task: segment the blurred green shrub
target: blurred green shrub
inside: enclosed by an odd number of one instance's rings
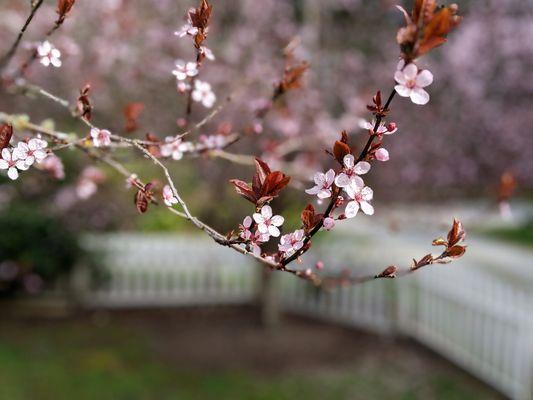
[[[77,235],[64,227],[57,219],[47,216],[36,208],[32,208],[25,206],[13,206],[0,211],[0,296],[10,295],[22,291],[32,293],[37,293],[56,281],[59,277],[67,275],[77,264],[84,261],[89,265],[93,265],[91,258],[80,246]]]

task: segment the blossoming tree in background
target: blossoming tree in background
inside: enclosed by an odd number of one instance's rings
[[[430,102],[429,87],[433,81],[433,73],[416,65],[419,58],[445,42],[448,34],[460,21],[457,5],[439,6],[432,0],[416,0],[411,13],[398,6],[406,21],[396,38],[400,48],[400,58],[396,71],[391,71],[392,90],[385,98],[380,91],[375,92],[367,109],[371,116],[368,121],[359,121],[357,126],[365,132],[367,138],[360,144],[346,131],[336,132],[337,138],[329,141],[326,150],[313,140],[306,143],[305,154],[327,152],[329,166],[314,173],[314,186],[304,189],[308,196],[317,197],[321,210],[316,209],[313,200],[301,210],[300,227],[285,227],[287,218],[276,212],[276,199],[291,183],[297,191],[303,188],[281,169],[294,169],[302,141],[294,142],[290,134],[269,143],[261,157],[227,151],[238,141],[262,135],[268,115],[275,111],[275,104],[303,86],[303,77],[311,66],[295,56],[297,40],[284,48],[285,67],[269,98],[257,102],[249,115],[242,115],[241,130],[234,129],[240,122],[220,124],[214,133],[194,138],[194,134],[215,119],[239,94],[218,91],[206,68],[208,63],[216,63],[218,58],[207,45],[214,7],[206,0],[201,0],[198,6],[187,11],[185,24],[175,32],[174,39],[186,41],[193,52],[192,58],[177,61],[169,74],[174,76],[177,93],[183,98],[184,110],[176,116],[179,133],[162,137],[151,131],[141,139],[127,135],[137,129],[137,120],[145,105],[130,102],[124,111],[127,122],[122,131],[95,125],[95,103],[91,98],[91,85],[86,85],[79,91],[75,105],[28,79],[32,68],[63,68],[62,53],[52,45],[52,38],[75,7],[75,0],[58,0],[55,20],[40,44],[29,45],[29,52],[19,65],[13,67],[24,33],[41,6],[43,1],[33,2],[29,16],[13,45],[0,62],[4,90],[48,100],[64,108],[84,125],[84,133],[68,134],[51,127],[32,123],[27,117],[1,112],[0,143],[1,153],[0,166],[11,180],[24,179],[24,172],[33,167],[47,171],[57,178],[65,175],[60,153],[70,148],[85,153],[92,161],[106,164],[123,176],[128,187],[134,190],[135,206],[139,213],[145,213],[163,204],[174,217],[183,218],[221,245],[255,259],[268,269],[286,272],[310,281],[318,286],[356,283],[379,278],[393,278],[435,263],[447,263],[463,255],[465,232],[461,223],[455,219],[447,237],[434,240],[432,245],[444,247],[439,255],[428,254],[405,269],[390,266],[374,276],[329,276],[321,261],[314,270],[306,265],[295,266],[312,246],[313,237],[355,217],[361,212],[370,216],[377,212],[373,204],[374,192],[364,181],[376,166],[375,161],[387,162],[391,156],[384,143],[398,136],[399,128],[390,118],[392,103],[396,95],[408,99],[417,107]],[[250,182],[235,178],[230,181],[237,193],[250,203],[248,215],[229,232],[221,232],[204,222],[192,212],[169,168],[170,164],[185,157],[221,157],[238,165],[251,164],[256,168]],[[80,174],[77,192],[80,198],[90,198],[104,177],[91,165]],[[125,150],[133,153],[160,169],[161,176],[143,176],[142,170],[132,171],[120,159]],[[288,120],[278,128],[296,130]],[[193,117],[202,112],[198,123]]]

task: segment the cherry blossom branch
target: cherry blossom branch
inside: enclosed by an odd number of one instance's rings
[[[4,57],[0,61],[0,71],[2,71],[9,63],[14,56],[19,46],[23,36],[26,30],[33,19],[38,10],[41,6],[44,0],[37,0],[36,2],[32,2],[31,6],[31,10],[29,15],[21,29],[16,39]]]
[[[348,276],[316,278],[312,281],[319,281],[320,285],[328,287],[343,286],[364,283],[375,279],[403,277],[411,274],[424,267],[435,264],[447,264],[453,261],[453,259],[460,258],[465,254],[467,246],[460,244],[466,239],[466,233],[461,222],[454,218],[452,227],[448,233],[447,238],[437,238],[432,243],[433,246],[444,246],[444,250],[438,256],[434,256],[430,253],[425,255],[419,260],[413,259],[412,263],[408,268],[400,269],[394,265],[388,267],[378,274],[356,277]],[[307,275],[312,276],[311,270],[307,270]]]
[[[178,216],[186,219],[193,223],[197,228],[203,231],[216,242],[222,245],[230,247],[242,254],[250,256],[262,263],[271,268],[278,268],[278,264],[273,261],[260,256],[255,255],[239,245],[200,220],[191,213],[187,204],[180,195],[178,191],[167,167],[144,147],[132,139],[119,137],[120,139],[129,143],[140,151],[163,171],[166,179],[180,205],[184,212],[183,213],[169,206],[168,210]],[[117,171],[127,178],[137,175],[127,169],[121,164],[108,155],[104,155],[97,152],[92,151],[76,140],[69,142],[68,134],[55,131],[32,123],[28,121],[21,122],[10,116],[8,114],[0,113],[0,121],[14,124],[18,124],[19,128],[26,129],[47,136],[60,143],[72,145],[86,153],[91,157],[99,160],[109,165]],[[144,188],[145,184],[138,180],[132,181],[140,189]]]
[[[282,265],[286,265],[296,260],[310,248],[307,245],[315,234],[317,234],[323,226],[325,218],[328,218],[335,206],[337,201],[337,197],[341,188],[335,187],[331,196],[331,199],[319,222],[315,225],[305,237],[304,239],[302,248],[282,261]],[[357,158],[357,162],[363,161],[365,159],[374,140],[378,135],[378,129],[389,108],[392,101],[397,91],[393,88],[383,108],[386,111],[382,113],[378,113],[371,133],[363,149]]]

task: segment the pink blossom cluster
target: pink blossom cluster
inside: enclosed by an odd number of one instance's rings
[[[215,60],[215,56],[211,49],[204,45],[200,45],[197,49],[197,54],[196,61],[189,61],[177,60],[175,63],[175,69],[171,72],[176,76],[177,82],[177,88],[178,92],[183,94],[190,93],[190,97],[193,101],[201,103],[205,108],[212,108],[216,100],[216,96],[212,89],[211,84],[196,78],[198,74],[202,59]],[[180,30],[176,31],[175,35],[181,38],[189,36],[193,38],[199,33],[199,29],[193,26],[191,16],[197,11],[192,7],[187,14],[187,23],[180,28]],[[207,26],[204,32],[207,33],[209,28]]]
[[[28,142],[21,141],[13,148],[7,148],[2,149],[0,161],[0,170],[7,170],[8,177],[12,180],[16,180],[19,176],[19,172],[28,170],[34,163],[40,163],[45,160],[48,154],[46,150],[48,143],[39,137],[30,139]]]
[[[240,226],[240,232],[239,237],[251,248],[254,255],[259,257],[261,254],[261,245],[269,242],[271,237],[279,237],[281,233],[280,228],[284,222],[284,218],[279,215],[273,215],[272,208],[268,205],[264,205],[259,212],[245,218]]]
[[[334,185],[343,189],[344,193],[349,201],[346,206],[344,215],[348,218],[355,218],[360,208],[366,215],[373,215],[374,211],[373,206],[369,203],[373,197],[373,192],[371,188],[365,185],[363,179],[359,176],[368,173],[371,167],[369,162],[363,161],[355,162],[355,157],[348,153],[343,160],[343,166],[340,172],[336,175],[332,168],[325,173],[317,172],[314,177],[315,186],[305,191],[309,194],[316,195],[320,199],[331,198]],[[325,227],[331,229],[334,224],[333,218],[329,217]]]

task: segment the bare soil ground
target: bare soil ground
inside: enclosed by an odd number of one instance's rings
[[[93,320],[111,324],[121,323],[144,336],[157,354],[171,364],[209,371],[234,370],[244,369],[262,374],[282,374],[292,371],[303,373],[326,373],[347,368],[367,373],[383,374],[382,380],[408,379],[412,385],[438,375],[444,375],[473,386],[488,398],[501,398],[481,382],[441,357],[411,340],[377,335],[293,315],[285,315],[279,329],[265,330],[261,325],[258,311],[252,307],[214,307],[216,308],[164,309],[145,311],[125,311],[101,312],[92,315]],[[387,371],[395,369],[401,370],[401,378],[392,373],[387,377]]]

